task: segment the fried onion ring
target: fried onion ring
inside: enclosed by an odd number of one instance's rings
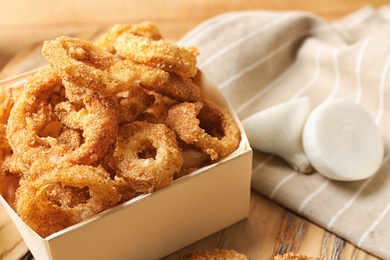
[[[14,209],[15,209],[15,193],[19,186],[19,183],[20,179],[18,175],[12,174],[0,173],[0,194],[10,206]]]
[[[168,82],[160,86],[154,86],[153,90],[159,93],[180,101],[197,101],[201,99],[201,90],[199,86],[193,82],[191,78],[186,78],[179,75],[171,73]]]
[[[163,69],[169,72],[178,74],[184,77],[193,77],[197,74],[196,57],[193,49],[179,46],[170,43],[164,40],[154,40],[129,33],[122,33],[117,39],[114,46],[120,56],[145,64]]]
[[[144,89],[140,88],[132,88],[131,90],[125,91],[117,94],[116,97],[118,101],[118,105],[119,123],[121,125],[126,123],[130,123],[134,121],[149,107],[155,102],[155,97],[147,93]]]
[[[116,205],[120,199],[120,196],[114,187],[113,182],[109,177],[108,173],[101,167],[96,167],[81,165],[62,165],[44,170],[49,174],[44,174],[34,180],[29,179],[23,180],[16,194],[16,208],[19,215],[30,227],[42,237],[45,237],[106,210]]]
[[[201,95],[201,90],[199,86],[193,82],[192,78],[187,78],[174,73],[169,73],[161,68],[153,67],[148,65],[135,62],[133,60],[125,59],[112,67],[112,71],[117,71],[119,74],[121,70],[122,71],[130,70],[134,72],[139,80],[139,84],[148,90],[152,90],[156,92],[169,97],[175,99],[182,101],[196,101],[200,99]]]
[[[193,144],[198,147],[204,152],[208,154],[213,161],[221,159],[236,150],[240,142],[241,138],[239,128],[227,110],[220,106],[209,100],[204,100],[201,102],[189,103],[187,102],[176,105],[169,110],[166,120],[167,126],[174,130],[182,140],[188,144]]]
[[[136,121],[130,124],[127,124],[121,127],[118,134],[115,150],[109,164],[116,172],[117,176],[124,179],[131,184],[135,191],[142,193],[149,193],[167,186],[171,183],[175,172],[179,171],[183,163],[183,158],[177,143],[175,133],[162,124],[154,124],[143,121]]]
[[[113,66],[111,69],[112,72],[120,73],[123,71],[130,70],[135,74],[139,81],[139,85],[146,86],[152,88],[157,87],[155,86],[160,86],[168,82],[170,76],[168,72],[159,68],[151,66],[144,64],[138,63],[132,60],[125,59]]]
[[[13,108],[14,104],[21,94],[24,86],[19,86],[17,87],[0,87],[0,168],[0,174],[5,174],[5,172],[8,172],[8,169],[5,169],[4,162],[6,158],[12,155],[12,150],[9,144],[8,140],[6,136],[6,130],[9,117],[11,109]],[[0,190],[2,185],[0,181]]]
[[[175,179],[177,179],[184,176],[189,174],[199,169],[212,163],[212,160],[211,160],[209,155],[200,150],[199,148],[194,145],[187,144],[179,138],[178,143],[180,148],[183,156],[184,161],[182,166],[179,172],[175,173],[174,178]]]
[[[8,120],[10,112],[13,106],[16,101],[20,96],[23,90],[23,86],[16,86],[12,87],[4,86],[0,86],[0,123],[2,124],[6,124]]]
[[[135,191],[131,184],[124,178],[116,176],[114,180],[114,186],[118,191],[121,196],[121,200],[117,203],[119,204],[130,200],[136,197],[142,193]]]
[[[50,103],[62,91],[61,78],[49,67],[40,70],[28,79],[23,92],[11,111],[7,126],[7,138],[12,149],[21,159],[23,164],[31,165],[34,163],[44,160],[55,163],[63,160],[79,164],[97,165],[99,161],[106,153],[109,147],[114,143],[118,128],[116,108],[109,99],[102,99],[97,96],[93,96],[85,100],[85,107],[78,107],[77,109],[68,102]],[[83,131],[83,143],[75,149],[68,149],[68,145],[60,143],[61,137],[61,132],[54,136],[44,134],[45,130],[49,126],[59,124],[60,127],[53,127],[61,129],[61,118],[68,127],[78,129]],[[67,112],[72,112],[67,116],[62,116],[60,112],[65,107],[59,104],[64,104],[68,105]],[[55,112],[57,104],[60,107]]]
[[[98,164],[101,159],[107,152],[110,147],[115,141],[118,128],[118,115],[116,110],[116,106],[111,99],[99,97],[99,95],[95,95],[84,101],[85,106],[77,110],[77,106],[68,101],[61,102],[55,106],[54,110],[56,115],[64,125],[70,128],[82,131],[83,142],[78,149],[72,149],[72,154],[69,154],[69,161],[81,164],[94,165]],[[66,140],[72,140],[72,138],[67,137]],[[60,139],[64,134],[63,134],[58,138]],[[71,136],[74,138],[77,136],[73,135]],[[67,134],[71,134],[69,130]]]
[[[138,119],[140,121],[147,121],[151,123],[158,123],[165,124],[165,119],[168,113],[168,110],[174,105],[179,103],[179,101],[160,94],[153,91],[149,93],[152,93],[155,98],[155,102],[142,113]]]
[[[67,81],[71,82],[76,86],[81,86],[99,91],[103,95],[109,95],[126,90],[130,86],[138,84],[135,73],[130,70],[123,70],[118,73],[109,72],[111,67],[122,59],[102,49],[90,42],[85,40],[64,36],[60,36],[53,40],[44,42],[42,49],[42,53],[52,67],[56,69],[62,78]]]
[[[116,51],[114,47],[114,44],[120,35],[126,32],[139,36],[141,36],[155,40],[159,40],[163,38],[159,31],[158,27],[154,23],[148,22],[144,22],[132,25],[128,24],[117,24],[113,26],[110,30],[103,35],[97,40],[96,45],[107,51],[108,51],[114,54]]]

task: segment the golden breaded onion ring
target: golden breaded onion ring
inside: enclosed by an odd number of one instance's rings
[[[116,94],[116,97],[118,101],[118,106],[119,124],[121,125],[126,123],[130,123],[134,121],[141,116],[144,111],[152,105],[155,101],[155,97],[152,95],[147,93],[143,88],[139,87],[134,87],[127,91]]]
[[[170,73],[160,68],[147,65],[135,62],[129,59],[125,59],[112,67],[113,71],[115,69],[119,74],[121,70],[122,71],[130,70],[137,74],[137,78],[139,79],[139,84],[147,90],[151,90],[158,93],[180,101],[198,101],[201,97],[201,90],[199,86],[193,82],[192,78],[187,78],[175,73]]]
[[[122,59],[100,48],[91,42],[81,39],[64,36],[60,36],[55,39],[50,41],[45,41],[42,48],[42,53],[52,67],[56,69],[60,76],[65,80],[71,82],[76,86],[80,87],[91,88],[99,92],[103,95],[109,95],[126,90],[130,86],[138,84],[136,76],[132,71],[128,70],[117,73],[110,71],[111,67]]]
[[[105,50],[110,52],[114,54],[116,51],[114,47],[114,44],[119,36],[125,32],[130,33],[135,35],[149,38],[155,40],[159,40],[163,38],[159,31],[158,27],[154,23],[148,22],[143,22],[136,24],[116,24],[110,28],[111,29],[104,34],[96,41],[96,45]]]
[[[7,126],[7,138],[14,153],[22,160],[22,164],[32,165],[43,160],[53,163],[57,163],[61,161],[67,161],[78,164],[95,165],[99,164],[100,159],[105,155],[110,146],[114,143],[118,128],[117,115],[116,107],[110,99],[99,98],[99,95],[90,97],[84,101],[84,107],[78,107],[77,114],[71,103],[61,100],[61,90],[62,90],[61,79],[52,68],[48,67],[42,69],[30,77],[25,85],[24,91],[14,105],[11,111]],[[45,130],[49,125],[57,125],[62,129],[62,125],[79,130],[83,136],[84,142],[77,148],[70,149],[66,143],[61,143],[61,131],[53,134],[47,133],[44,134]],[[68,109],[62,119],[61,113],[64,109],[61,104],[69,106]],[[54,98],[59,98],[58,102],[51,103]],[[57,104],[60,109],[54,109]]]
[[[220,106],[209,100],[204,100],[193,103],[185,102],[174,106],[168,111],[168,115],[166,119],[167,126],[174,130],[182,140],[188,144],[192,144],[198,147],[210,156],[212,160],[219,160],[233,152],[238,148],[241,138],[239,128],[227,110]]]
[[[160,68],[169,72],[178,74],[184,77],[193,77],[197,74],[196,57],[196,52],[192,49],[172,44],[164,40],[155,40],[139,36],[129,33],[122,33],[117,39],[114,46],[118,54],[128,59],[130,59],[140,63]]]
[[[135,191],[142,193],[149,193],[167,186],[171,183],[175,172],[179,171],[183,163],[183,157],[177,144],[174,132],[162,124],[155,124],[142,121],[137,121],[123,126],[119,129],[115,150],[109,164],[116,172],[117,176],[124,179],[131,184]]]
[[[113,185],[113,181],[109,178],[109,174],[101,167],[96,167],[81,165],[72,165],[64,164],[52,168],[40,170],[48,173],[33,179],[29,178],[22,180],[16,194],[16,207],[18,214],[24,222],[42,237],[45,237],[115,206],[120,199],[120,195]]]
[[[23,90],[23,86],[13,87],[4,86],[0,86],[0,175],[7,173],[4,166],[4,160],[8,157],[12,155],[12,150],[9,144],[8,140],[6,136],[6,130],[10,112],[13,107],[15,102],[20,96]],[[0,189],[1,191],[2,184],[0,180]]]

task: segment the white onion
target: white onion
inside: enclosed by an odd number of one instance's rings
[[[310,103],[307,97],[295,99],[274,106],[256,113],[241,121],[251,146],[260,151],[273,154],[282,158],[291,166],[296,170],[303,173],[309,173],[313,171],[309,161],[305,154],[303,149],[302,138],[303,127],[310,112]]]
[[[311,112],[308,118],[303,131],[303,144],[304,150],[312,166],[321,174],[333,180],[346,181],[362,180],[368,178],[377,172],[382,162],[384,153],[384,146],[379,129],[370,114],[359,105],[347,100],[341,99],[334,99],[324,102]]]

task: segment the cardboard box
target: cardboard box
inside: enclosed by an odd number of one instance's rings
[[[200,72],[197,80],[206,96],[218,103],[229,108],[242,131],[242,140],[238,149],[232,154],[219,162],[201,169],[174,181],[171,185],[154,193],[139,196],[125,203],[45,238],[41,238],[23,222],[1,196],[0,199],[35,258],[39,260],[53,259],[57,260],[116,259],[157,259],[163,257],[246,218],[249,212],[250,194],[250,183],[252,167],[252,152],[242,126],[231,108],[217,88],[210,83]],[[0,82],[0,86],[24,84],[26,79],[32,72],[18,77]]]

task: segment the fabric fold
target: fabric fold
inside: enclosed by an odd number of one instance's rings
[[[201,24],[182,38],[178,44],[196,46],[200,51],[198,62],[200,68],[220,89],[230,102],[240,118],[243,119],[261,110],[295,98],[306,96],[310,98],[312,109],[330,98],[341,97],[349,99],[359,104],[369,112],[379,127],[385,144],[385,157],[381,168],[376,175],[367,180],[355,182],[338,182],[327,179],[318,174],[304,175],[296,172],[277,156],[254,151],[252,188],[260,193],[369,252],[384,259],[390,258],[390,209],[390,130],[390,40],[390,5],[377,9],[367,6],[337,21],[331,23],[313,14],[302,12],[247,11],[227,13],[210,19]]]

